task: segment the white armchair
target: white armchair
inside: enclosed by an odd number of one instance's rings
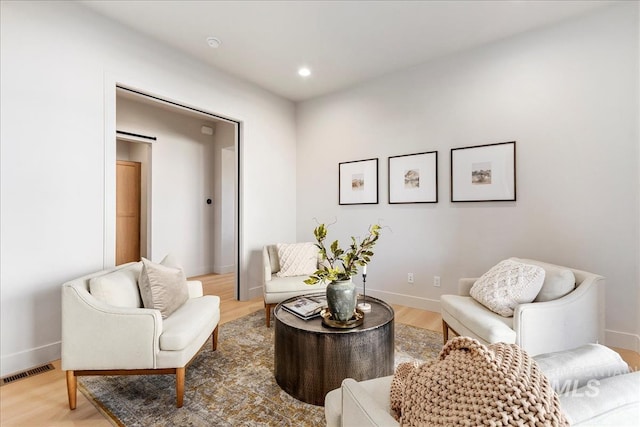
[[[498,342],[515,343],[532,355],[565,350],[578,347],[588,343],[604,343],[604,288],[605,278],[596,274],[528,259],[521,259],[526,263],[541,266],[546,272],[561,269],[570,270],[575,277],[575,289],[562,297],[550,301],[529,303],[516,306],[513,317],[504,317],[491,311],[470,297],[470,290],[477,278],[459,280],[459,295],[441,295],[441,310],[443,325],[443,339],[447,342],[449,329],[457,335],[473,337],[486,345]]]
[[[136,280],[142,267],[138,261],[95,273],[65,283],[62,287],[62,369],[66,371],[68,395],[70,409],[76,409],[77,377],[88,375],[125,375],[176,374],[176,405],[181,408],[183,400],[186,367],[211,335],[214,351],[217,346],[218,323],[220,319],[219,296],[203,296],[202,283],[194,280],[187,283],[190,298],[174,312],[163,319],[159,310],[142,308]],[[90,292],[90,283],[92,278],[104,278],[101,300]]]
[[[306,294],[318,292],[324,292],[326,289],[326,284],[321,283],[314,285],[308,285],[303,282],[308,276],[277,277],[276,273],[280,270],[277,248],[276,245],[268,245],[263,248],[263,286],[266,326],[270,327],[271,312],[277,304],[289,298]]]

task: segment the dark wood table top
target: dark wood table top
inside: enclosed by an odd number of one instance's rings
[[[274,311],[274,314],[280,322],[300,330],[312,333],[333,334],[345,334],[361,332],[377,328],[389,322],[394,319],[394,312],[392,307],[382,300],[367,296],[366,300],[371,306],[371,311],[364,313],[364,319],[363,324],[354,328],[346,329],[329,327],[323,324],[321,316],[308,320],[302,319],[282,308],[281,304],[295,300],[300,297],[293,297],[279,304]],[[323,295],[316,293],[305,296]]]

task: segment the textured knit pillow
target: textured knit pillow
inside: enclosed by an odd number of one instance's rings
[[[470,337],[455,337],[444,346],[437,361],[415,367],[399,365],[391,387],[391,408],[398,412],[401,426],[447,426],[460,425],[479,426],[483,425],[570,426],[561,411],[558,397],[545,375],[541,372],[534,359],[515,344],[497,343],[487,347]]]
[[[506,317],[512,317],[515,307],[520,304],[532,302],[538,294],[543,284],[545,276],[545,270],[541,267],[508,259],[502,261],[488,271],[475,282],[470,291],[470,295],[477,301],[499,315]]]
[[[156,264],[142,257],[143,267],[139,279],[139,286],[142,299],[145,308],[150,308],[159,310],[163,318],[167,318],[170,315],[187,301],[189,297],[186,279],[182,269],[165,266],[161,264]]]
[[[277,244],[277,248],[280,265],[280,270],[275,275],[279,277],[284,277],[308,275],[312,274],[317,270],[318,258],[318,248],[312,243],[308,242],[306,243],[282,244]]]

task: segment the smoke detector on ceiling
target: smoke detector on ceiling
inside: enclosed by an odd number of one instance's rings
[[[206,40],[208,45],[212,48],[217,48],[221,45],[221,41],[218,38],[214,37],[208,37]]]

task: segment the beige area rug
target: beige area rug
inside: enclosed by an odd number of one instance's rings
[[[85,396],[117,425],[130,427],[141,426],[324,426],[324,408],[303,403],[293,398],[279,388],[274,377],[273,335],[274,329],[265,327],[263,310],[220,326],[218,348],[215,352],[206,344],[187,369],[183,408],[175,408],[175,378],[171,375],[98,377],[79,377],[79,388]],[[442,346],[442,334],[435,332],[396,323],[395,328],[395,363],[416,360],[426,360],[436,358]]]

